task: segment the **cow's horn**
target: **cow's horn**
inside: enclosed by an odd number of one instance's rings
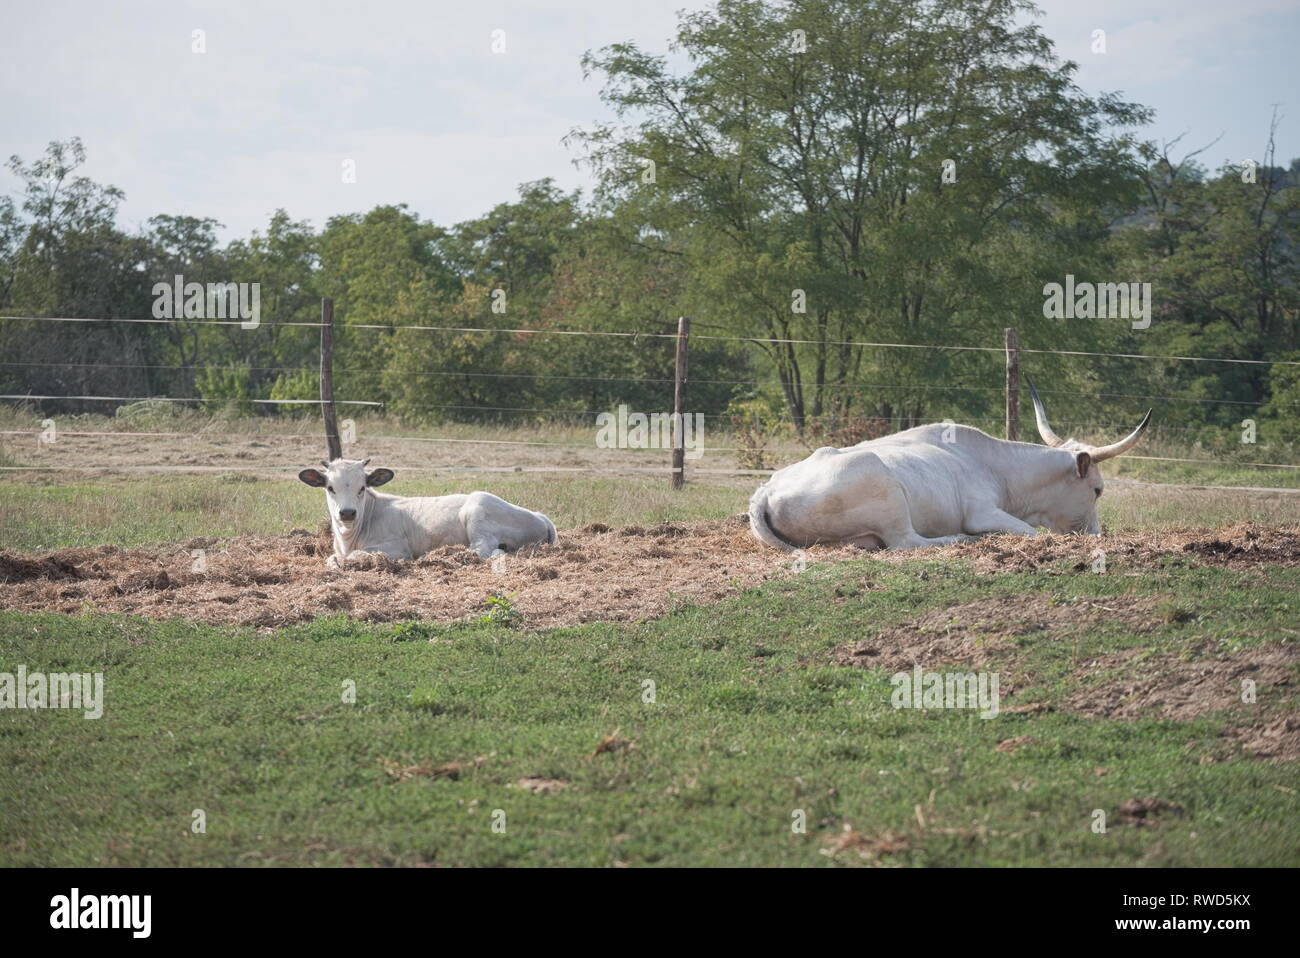
[[[1141,422],[1132,433],[1125,438],[1115,443],[1095,449],[1091,451],[1092,458],[1096,461],[1108,459],[1123,454],[1135,445],[1147,427],[1151,418],[1152,411],[1148,410]]]
[[[1030,392],[1035,414],[1038,432],[1043,440],[1048,446],[1055,447],[1062,445],[1063,441],[1050,427],[1044,406],[1030,377],[1025,375],[1025,380]]]

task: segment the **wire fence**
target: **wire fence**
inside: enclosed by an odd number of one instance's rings
[[[592,444],[578,444],[540,440],[474,439],[460,437],[379,435],[374,438],[395,443],[431,443],[547,447],[577,451],[591,451]],[[1207,458],[1187,458],[1126,454],[1125,459],[1200,464],[1222,464],[1263,468],[1300,470],[1300,464],[1248,462]],[[194,438],[197,434],[190,432],[89,431],[60,430],[58,436],[66,437],[153,438],[157,437]],[[693,468],[691,472],[702,474],[772,474],[775,470],[718,469],[712,470]],[[300,434],[280,435],[259,433],[257,438],[318,442],[320,437],[315,434]],[[41,429],[0,430],[0,435],[40,437]],[[700,446],[701,453],[744,451],[746,447],[718,446]],[[944,425],[946,421],[935,421],[929,424]],[[583,471],[584,467],[571,467],[575,471]],[[668,466],[662,471],[672,471]]]
[[[678,339],[677,334],[642,331],[561,330],[542,328],[456,327],[347,323],[346,330],[405,330],[451,332],[466,334],[501,334],[575,336],[639,339]],[[806,345],[991,352],[1003,353],[1004,347],[937,344],[915,344],[860,341],[815,340],[769,337],[748,337],[693,334],[692,339],[709,341],[777,345]],[[1094,352],[1071,350],[1050,350],[1021,347],[1020,351],[1026,353],[1150,360],[1265,365],[1283,365],[1300,366],[1300,361],[1242,359],[1237,358]],[[250,327],[243,321],[197,319],[46,317],[3,314],[0,319],[58,322],[176,324]],[[324,323],[308,321],[259,321],[256,327],[295,327],[320,328]]]
[[[677,340],[678,333],[347,323],[344,330],[428,331],[464,334],[609,338],[628,340]],[[848,346],[881,349],[1003,353],[1005,347],[730,336],[696,333],[690,339],[713,342],[776,345]],[[601,377],[420,368],[402,371],[402,376],[631,384],[665,386],[675,383],[673,378],[608,376]],[[1063,356],[1266,366],[1300,366],[1298,361],[1019,348],[1022,353]],[[37,394],[0,393],[0,401],[68,401],[183,404],[230,403],[231,399],[198,397]],[[1093,398],[1258,407],[1259,403],[1191,396],[1042,389],[1042,395],[1064,398]],[[253,327],[240,320],[196,319],[54,317],[3,314],[0,320],[75,323],[173,324]],[[523,413],[558,420],[599,415],[610,410],[458,404],[433,404],[430,408],[499,415]],[[589,451],[593,446],[543,440],[491,439],[428,436],[382,436],[384,440],[498,446],[526,446]],[[911,384],[860,382],[823,383],[821,388],[978,393],[1002,392],[1002,387],[953,384]],[[201,365],[1,360],[0,367],[35,367],[198,371]],[[1130,455],[1129,459],[1179,463],[1290,470],[1300,469],[1300,465],[1223,459]],[[60,437],[192,438],[192,432],[94,431],[60,431]],[[526,471],[578,472],[619,474],[629,472],[666,473],[671,467],[622,467],[605,471],[585,466],[529,466]],[[761,389],[782,386],[777,380],[692,378],[690,384],[743,386]],[[273,406],[320,406],[326,400],[250,398],[234,402]],[[690,474],[769,475],[772,469],[710,469],[692,465]],[[314,366],[248,366],[247,370],[262,372],[318,372]],[[325,323],[310,321],[264,321],[256,326],[321,328]],[[336,400],[334,405],[381,409],[385,403],[369,400]],[[198,471],[199,466],[141,465],[129,470]],[[260,439],[319,440],[319,434],[285,435],[258,433]],[[865,417],[883,422],[921,424],[911,416]],[[383,369],[341,367],[335,374],[379,374]],[[1123,424],[1060,420],[1059,426],[1097,427]],[[963,417],[967,423],[1002,423],[1002,417]],[[220,466],[213,471],[264,470],[269,467]],[[705,447],[705,452],[743,452],[746,447]],[[1199,432],[1202,427],[1162,425],[1168,431]],[[1,435],[40,435],[40,430],[6,430]],[[805,417],[806,422],[835,421],[835,414]],[[722,421],[736,418],[728,413],[707,413],[703,417]],[[495,471],[497,467],[446,467],[439,468]],[[3,471],[50,468],[6,466]],[[107,467],[60,467],[91,471]],[[519,471],[514,465],[499,471]],[[1219,486],[1202,488],[1256,488]]]

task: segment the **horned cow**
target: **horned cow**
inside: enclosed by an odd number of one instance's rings
[[[376,488],[395,478],[392,469],[365,470],[370,460],[337,459],[321,463],[325,472],[310,467],[299,473],[300,480],[311,486],[325,488],[335,550],[326,563],[338,569],[348,560],[379,553],[393,559],[413,559],[441,546],[464,545],[485,559],[537,543],[555,543],[556,527],[545,515],[516,506],[494,495],[482,491],[434,497],[403,497],[377,492]]]
[[[1042,401],[1028,376],[1038,430],[1047,446],[996,439],[973,427],[951,424],[928,424],[846,448],[822,447],[803,460],[777,471],[750,499],[749,514],[753,535],[766,544],[786,551],[815,544],[853,544],[870,548],[907,549],[948,544],[986,533],[1036,534],[1038,526],[1060,533],[1100,533],[1096,505],[1104,486],[1097,464],[1131,449],[1150,423],[1151,411],[1127,438],[1100,448],[1074,440],[1062,440],[1051,430]]]

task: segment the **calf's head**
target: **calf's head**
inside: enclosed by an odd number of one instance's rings
[[[325,488],[331,522],[346,529],[362,522],[367,508],[374,498],[368,490],[384,484],[394,478],[394,472],[385,468],[380,468],[367,473],[366,468],[370,460],[356,460],[336,459],[331,462],[321,461],[324,471],[312,468],[306,469],[299,473],[300,480],[311,486]]]
[[[1062,475],[1052,483],[1042,515],[1043,523],[1055,532],[1099,534],[1101,530],[1096,507],[1105,485],[1096,463],[1121,455],[1136,444],[1150,422],[1150,409],[1134,431],[1118,442],[1103,446],[1096,446],[1071,439],[1062,440],[1049,425],[1045,408],[1031,380],[1026,376],[1040,436],[1048,446],[1073,455],[1073,463],[1062,457]]]

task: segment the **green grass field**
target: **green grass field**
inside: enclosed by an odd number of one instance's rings
[[[200,535],[278,534],[297,528],[316,529],[326,518],[323,494],[291,478],[255,479],[248,476],[163,475],[141,480],[70,480],[47,485],[0,482],[0,522],[5,526],[4,546],[15,549],[36,550],[110,543],[126,547],[185,539]],[[692,485],[685,494],[672,492],[663,480],[501,474],[488,477],[447,475],[434,478],[403,476],[400,489],[402,495],[439,495],[487,487],[499,495],[552,516],[561,529],[596,521],[624,524],[720,518],[745,510],[748,495],[742,490],[710,485]]]
[[[8,865],[410,865],[849,865],[1293,865],[1300,861],[1296,766],[1230,755],[1218,735],[1235,718],[1226,712],[1188,722],[1099,720],[1055,710],[980,719],[972,710],[893,710],[885,673],[829,665],[829,649],[974,595],[1040,596],[1056,605],[1127,596],[1160,598],[1168,609],[1143,633],[1123,623],[1035,633],[1015,640],[1016,702],[1056,703],[1077,685],[1074,669],[1103,652],[1135,646],[1193,658],[1212,648],[1240,652],[1262,642],[1295,641],[1297,569],[1172,568],[1142,573],[976,576],[965,567],[920,559],[887,566],[865,558],[809,570],[714,607],[685,608],[659,621],[530,632],[488,624],[365,626],[334,618],[275,633],[115,618],[0,614],[0,669],[104,672],[106,715],[95,722],[68,711],[5,711],[0,717],[0,863]],[[1150,828],[1116,823],[1122,802],[1154,796],[1180,807]],[[867,859],[832,845],[846,824],[861,836],[887,836],[887,850]],[[1294,714],[1295,700],[1260,696],[1266,714]],[[533,777],[563,783],[540,795],[518,784]],[[1033,740],[1015,752],[998,751],[998,743],[1025,735]],[[1090,830],[1096,808],[1111,819],[1106,835]],[[596,754],[607,734],[629,745]],[[206,815],[206,833],[190,831],[195,809]],[[797,809],[806,813],[806,834],[791,831]],[[346,682],[355,683],[355,705],[342,700]],[[654,704],[643,701],[646,680],[654,682]],[[456,776],[436,772],[460,762]]]

